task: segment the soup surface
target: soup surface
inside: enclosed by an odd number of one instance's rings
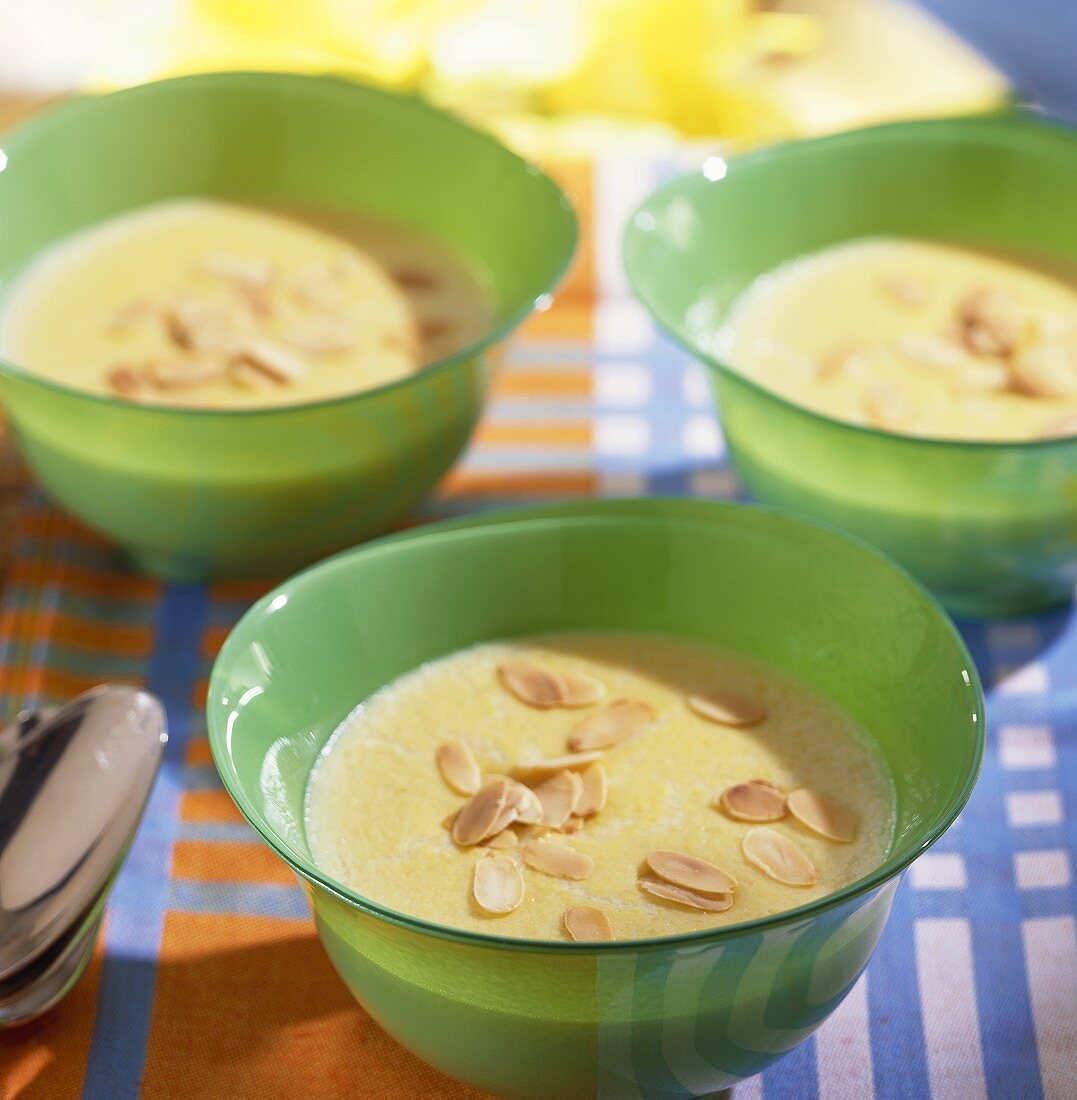
[[[854,240],[797,259],[757,279],[734,303],[712,344],[714,352],[734,368],[795,403],[843,420],[905,434],[969,440],[1015,440],[1077,435],[1077,283],[1060,273],[1004,256],[923,240],[879,238]]]
[[[524,938],[642,938],[677,934],[763,917],[829,894],[879,866],[891,841],[895,796],[879,751],[849,717],[816,692],[766,666],[693,642],[652,634],[569,633],[479,645],[432,662],[388,685],[359,706],[328,742],[308,781],[306,827],[313,859],[327,874],[377,903],[442,924]]]
[[[306,402],[368,389],[405,377],[426,364],[464,347],[487,331],[491,312],[477,276],[441,245],[409,230],[343,215],[284,212],[199,198],[165,202],[126,213],[73,235],[36,258],[10,287],[0,313],[0,353],[30,371],[77,388],[143,402],[211,408],[235,408]]]

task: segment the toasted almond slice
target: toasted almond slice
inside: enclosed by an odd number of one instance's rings
[[[181,295],[169,304],[164,314],[164,322],[167,335],[172,342],[184,350],[216,352],[232,350],[243,334],[246,327],[243,320],[234,309],[220,303]]]
[[[128,399],[134,399],[143,391],[148,380],[146,372],[128,365],[120,365],[109,370],[106,376],[106,382],[110,389],[118,395]]]
[[[603,753],[600,749],[587,752],[571,753],[556,757],[542,759],[537,761],[524,763],[518,766],[517,772],[524,775],[535,775],[546,774],[562,770],[582,768],[602,758]]]
[[[574,813],[582,817],[592,816],[602,811],[606,805],[608,793],[608,782],[606,770],[601,762],[596,761],[588,765],[579,772],[583,787],[581,795],[574,808]]]
[[[503,814],[508,797],[508,781],[503,777],[495,777],[487,780],[473,796],[461,808],[452,827],[453,840],[462,847],[474,845],[498,830],[492,828]]]
[[[193,388],[219,380],[226,376],[226,367],[217,359],[203,358],[201,359],[183,359],[152,363],[148,369],[149,378],[158,388],[166,390],[179,390]]]
[[[958,393],[976,393],[984,391],[998,391],[1007,389],[1012,382],[1011,372],[1004,363],[993,360],[974,359],[954,372],[951,382],[951,388]]]
[[[564,770],[548,778],[533,791],[543,806],[543,818],[542,823],[553,828],[561,828],[568,820],[583,790],[583,783],[575,772]]]
[[[823,381],[835,378],[845,373],[850,364],[861,354],[860,349],[849,343],[842,343],[821,356],[816,364],[815,375],[817,379]]]
[[[738,693],[728,692],[712,692],[704,694],[695,694],[687,697],[686,702],[689,708],[699,716],[709,721],[737,728],[757,725],[767,717],[766,709],[760,701]]]
[[[535,825],[543,823],[545,815],[543,805],[535,791],[519,782],[509,779],[508,802],[515,811],[515,820],[527,825]]]
[[[733,895],[728,893],[709,895],[696,892],[663,880],[643,876],[638,881],[640,888],[651,895],[689,907],[707,911],[721,912],[730,908],[733,903]]]
[[[558,831],[564,834],[569,835],[577,833],[584,827],[585,819],[580,815],[573,813],[566,822],[562,825]]]
[[[907,425],[911,419],[912,411],[908,397],[904,389],[896,383],[888,381],[876,381],[866,386],[861,395],[861,405],[870,423],[881,428],[897,428]]]
[[[542,709],[560,706],[567,690],[565,681],[559,673],[545,665],[525,657],[511,657],[498,667],[498,674],[503,685],[518,699],[528,705]]]
[[[302,305],[322,309],[339,307],[344,301],[346,296],[340,281],[342,277],[338,259],[334,264],[320,262],[307,265],[296,274],[291,290],[292,297]]]
[[[109,321],[108,327],[110,331],[122,331],[154,316],[157,311],[157,304],[149,299],[140,299],[127,304],[116,312]]]
[[[606,691],[604,684],[596,678],[587,674],[571,670],[560,673],[565,686],[561,703],[563,707],[573,708],[589,706],[597,703],[605,699]]]
[[[269,282],[273,275],[273,268],[268,262],[223,252],[215,252],[202,257],[197,264],[198,269],[206,274],[245,285],[256,283],[264,284]]]
[[[570,939],[580,942],[612,941],[614,937],[611,925],[605,913],[597,907],[588,905],[576,905],[565,911],[563,918],[564,927]]]
[[[296,323],[283,334],[282,340],[304,352],[318,356],[339,354],[353,349],[358,341],[354,327],[344,319],[324,314],[310,317]]]
[[[595,865],[591,857],[579,852],[565,844],[540,839],[529,841],[522,845],[521,852],[525,864],[533,869],[553,877],[574,880],[586,879],[593,874]]]
[[[267,391],[275,388],[277,384],[263,371],[246,362],[231,362],[228,371],[228,378],[235,385],[247,390],[256,391]]]
[[[400,288],[408,290],[430,290],[440,285],[440,280],[432,273],[414,269],[397,269],[390,274],[392,279]]]
[[[301,379],[308,373],[308,367],[305,361],[277,343],[261,338],[255,338],[243,342],[236,350],[236,360],[249,365],[261,371],[274,381],[282,384]]]
[[[1039,434],[1041,438],[1065,438],[1071,436],[1077,436],[1077,412],[1050,419],[1040,430]]]
[[[969,293],[958,303],[957,312],[958,329],[965,345],[973,354],[1004,357],[1013,353],[1027,338],[1031,326],[1028,317],[1014,296],[1002,289],[978,288]]]
[[[646,862],[650,869],[660,878],[694,892],[706,894],[729,894],[737,885],[736,880],[714,864],[690,854],[668,850],[654,850],[647,855]]]
[[[747,860],[774,879],[788,885],[801,886],[812,886],[817,880],[815,868],[810,860],[795,842],[776,830],[767,826],[757,826],[747,830],[742,839],[742,851]]]
[[[1041,343],[1025,349],[1014,355],[1009,364],[1015,387],[1024,393],[1037,397],[1067,397],[1077,393],[1077,356],[1068,348],[1062,345]]]
[[[924,284],[919,280],[909,276],[900,274],[892,274],[881,279],[879,283],[880,290],[891,299],[907,307],[916,308],[923,306],[927,300],[927,290]]]
[[[812,831],[831,840],[846,843],[854,841],[856,833],[856,818],[852,812],[828,800],[808,789],[803,788],[791,792],[787,798],[788,809],[791,815]]]
[[[756,777],[748,782],[771,788],[773,790],[781,793],[782,789],[780,785],[769,779]]]
[[[522,874],[516,862],[508,856],[485,853],[475,864],[473,880],[473,895],[477,904],[486,912],[502,915],[512,912],[522,903],[524,896],[524,883]]]
[[[768,822],[782,819],[787,815],[786,797],[781,791],[768,784],[752,782],[739,783],[725,789],[717,801],[717,807],[736,820],[756,822]]]
[[[650,704],[639,700],[618,699],[581,722],[573,731],[568,740],[568,748],[574,752],[603,749],[619,743],[640,731],[655,719],[655,713]]]
[[[948,369],[955,369],[961,367],[969,362],[969,357],[963,349],[950,341],[938,335],[919,333],[910,333],[899,338],[896,344],[898,351],[914,362],[927,366]]]
[[[484,846],[491,849],[505,850],[514,848],[519,844],[519,839],[516,833],[511,828],[507,828],[497,833],[496,833],[483,842]]]
[[[467,744],[458,739],[451,739],[440,744],[436,750],[435,759],[442,778],[453,790],[465,795],[472,795],[478,791],[482,782],[480,769],[472,751]]]

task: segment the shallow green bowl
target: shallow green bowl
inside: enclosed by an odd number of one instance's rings
[[[733,299],[757,276],[794,257],[854,237],[889,234],[955,241],[981,247],[1034,252],[1077,263],[1077,132],[1018,113],[1000,116],[896,124],[772,148],[730,160],[711,159],[702,172],[676,180],[647,199],[626,227],[624,263],[634,290],[662,327],[710,367],[731,458],[750,491],[767,503],[833,523],[878,545],[908,567],[954,611],[973,614],[1013,614],[1069,600],[1077,579],[1077,437],[1022,443],[975,443],[912,438],[848,424],[798,407],[737,374],[710,352],[710,338]]]
[[[305,884],[321,938],[340,975],[370,1014],[403,1045],[445,1072],[497,1094],[541,1100],[634,1096],[679,1098],[708,1094],[758,1072],[804,1039],[835,1009],[861,973],[883,928],[901,871],[946,829],[966,801],[978,771],[983,743],[982,693],[971,659],[952,625],[920,587],[873,551],[831,531],[757,508],[700,501],[629,501],[564,505],[439,525],[344,553],[288,581],[252,608],[226,641],[212,674],[208,700],[209,737],[216,765],[241,811]],[[313,866],[305,838],[302,807],[309,770],[334,729],[362,698],[423,662],[488,639],[567,628],[662,631],[711,642],[767,661],[819,688],[860,720],[882,746],[897,788],[897,833],[884,865],[838,894],[770,918],[709,932],[646,941],[593,944],[505,939],[492,919],[489,934],[452,930],[393,911],[343,887]]]
[[[277,74],[218,74],[172,80],[59,106],[1,140],[8,164],[0,174],[0,290],[41,248],[89,224],[141,205],[184,195],[351,210],[405,224],[435,236],[472,263],[488,285],[495,318],[490,332],[470,347],[401,382],[356,395],[269,410],[215,411],[151,408],[78,392],[40,379],[0,359],[0,397],[30,465],[49,492],[75,515],[118,542],[145,568],[169,577],[286,572],[392,525],[413,509],[459,454],[473,429],[487,389],[489,353],[555,284],[573,254],[576,220],[564,196],[547,177],[487,136],[411,97],[387,93],[341,79]]]

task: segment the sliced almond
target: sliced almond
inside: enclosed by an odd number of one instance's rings
[[[559,673],[545,665],[525,657],[513,657],[502,663],[497,670],[502,683],[515,697],[529,706],[544,709],[560,706],[566,692],[565,680]]]
[[[193,388],[223,379],[226,375],[226,368],[219,359],[209,358],[195,359],[197,358],[164,361],[152,363],[148,368],[149,379],[160,389],[169,390],[179,390]]]
[[[492,828],[503,814],[508,797],[509,785],[505,777],[495,777],[487,780],[459,811],[452,827],[453,840],[462,847],[475,845],[491,834],[501,830]]]
[[[602,811],[605,807],[608,795],[608,780],[605,768],[601,762],[597,761],[588,765],[579,772],[583,789],[574,809],[575,814],[584,817],[592,816]]]
[[[1071,436],[1077,436],[1077,411],[1049,420],[1040,430],[1040,438],[1065,438]]]
[[[231,383],[245,390],[260,392],[268,391],[276,388],[277,384],[263,371],[246,362],[240,361],[231,363],[228,370],[228,377]]]
[[[796,843],[778,831],[766,826],[749,828],[742,839],[742,850],[746,859],[772,878],[787,885],[802,886],[813,886],[817,880],[814,865]]]
[[[550,773],[562,770],[582,768],[602,758],[603,754],[601,750],[588,751],[590,752],[571,753],[556,757],[521,764],[516,770],[523,775]]]
[[[254,283],[264,284],[269,282],[273,275],[273,268],[268,262],[223,252],[215,252],[203,257],[197,263],[198,269],[206,274],[234,282],[248,285]]]
[[[766,709],[760,701],[738,693],[729,692],[711,693],[689,695],[686,700],[688,707],[699,716],[709,721],[736,728],[755,726],[767,717]]]
[[[898,274],[892,274],[881,279],[879,283],[880,290],[889,298],[907,307],[916,308],[923,306],[927,300],[927,289],[921,281],[910,276]]]
[[[572,835],[580,831],[585,826],[585,818],[574,812],[565,823],[560,827],[559,831],[564,834],[568,835]]]
[[[110,320],[108,326],[111,331],[123,331],[153,317],[157,311],[157,305],[151,299],[140,299],[127,304],[115,313]]]
[[[684,906],[707,911],[720,912],[729,909],[733,903],[733,895],[729,893],[709,895],[699,893],[660,879],[641,877],[638,881],[640,888],[650,894]]]
[[[451,833],[452,829],[460,811],[458,808],[446,816],[441,823],[442,827]]]
[[[296,274],[291,291],[293,298],[302,305],[322,309],[330,309],[341,306],[347,296],[340,282],[342,275],[338,260],[337,264],[316,263],[305,266]]]
[[[519,839],[516,833],[511,828],[507,828],[493,835],[483,842],[485,847],[492,849],[505,850],[517,847]]]
[[[514,780],[508,780],[508,802],[515,811],[515,819],[522,824],[535,825],[543,823],[545,814],[543,804],[534,790]]]
[[[1072,350],[1062,345],[1042,343],[1025,349],[1014,355],[1009,364],[1015,387],[1022,392],[1037,397],[1068,397],[1077,393],[1077,357]]]
[[[125,398],[134,399],[144,390],[148,379],[145,371],[126,365],[122,365],[113,368],[108,371],[105,379],[108,386],[113,392]]]
[[[967,363],[970,359],[964,350],[950,341],[932,334],[910,333],[898,339],[896,346],[899,352],[914,362],[926,366],[948,369],[956,369]]]
[[[856,835],[856,818],[852,812],[828,800],[808,789],[803,788],[791,792],[787,797],[787,803],[790,814],[809,829],[822,836],[835,841],[846,843],[853,841]]]
[[[473,895],[477,904],[486,912],[502,915],[512,912],[522,903],[524,896],[524,883],[522,874],[515,860],[507,856],[488,853],[478,859],[475,865],[473,879]]]
[[[308,372],[308,364],[279,344],[262,338],[254,338],[244,342],[235,350],[235,357],[237,362],[246,364],[262,372],[275,382],[282,384],[302,379]]]
[[[444,781],[454,790],[465,795],[472,795],[478,791],[482,782],[480,769],[472,751],[467,744],[458,739],[452,739],[439,744],[435,754],[436,764]]]
[[[593,874],[595,865],[590,856],[579,852],[565,844],[547,840],[538,839],[526,842],[521,848],[521,854],[526,865],[536,870],[553,877],[574,880],[586,879]]]
[[[704,894],[729,894],[737,884],[734,878],[714,864],[690,854],[668,850],[656,850],[649,853],[646,858],[647,865],[659,878],[692,891]]]
[[[577,671],[569,670],[561,673],[565,688],[561,703],[563,707],[573,708],[589,706],[597,703],[605,699],[606,691],[604,684],[595,677]]]
[[[564,914],[563,921],[567,933],[570,939],[580,942],[591,942],[610,941],[614,939],[612,928],[606,914],[599,908],[588,905],[578,905],[569,908]]]
[[[328,315],[319,315],[301,320],[289,328],[281,337],[284,341],[303,352],[318,356],[339,354],[353,349],[357,342],[357,335],[353,326],[344,319]]]
[[[845,373],[851,362],[861,354],[860,350],[852,344],[844,343],[834,348],[821,356],[816,365],[815,375],[818,380],[824,381],[835,378]]]
[[[782,790],[781,786],[775,782],[769,779],[756,777],[749,782],[770,788],[780,793]]]
[[[906,392],[896,383],[888,381],[877,381],[866,386],[861,395],[861,406],[869,422],[874,425],[886,429],[899,428],[908,424],[912,415],[912,409]]]
[[[543,818],[542,823],[553,828],[560,828],[568,821],[578,800],[582,796],[583,784],[576,772],[565,770],[555,774],[533,789],[543,808]]]
[[[638,700],[618,699],[581,722],[573,731],[568,740],[568,748],[574,752],[603,749],[619,743],[639,732],[654,720],[656,714],[650,704]]]
[[[729,816],[737,820],[756,822],[767,822],[779,820],[787,815],[786,796],[771,785],[751,781],[734,785],[722,791],[716,805]]]
[[[243,320],[234,310],[220,303],[206,301],[201,299],[182,296],[171,302],[164,314],[165,329],[170,340],[179,347],[190,351],[213,352],[226,352],[232,350],[245,331]]]
[[[1013,295],[1001,289],[979,288],[969,293],[958,303],[957,312],[958,331],[964,344],[972,354],[1005,357],[1013,353],[1027,338],[1030,328],[1029,319]]]
[[[410,290],[430,290],[440,285],[440,281],[434,274],[416,269],[397,269],[391,273],[391,277],[396,284],[403,289]]]

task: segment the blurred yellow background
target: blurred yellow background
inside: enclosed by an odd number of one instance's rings
[[[234,68],[342,72],[400,89],[415,90],[494,130],[533,157],[584,155],[717,140],[733,147],[789,136],[804,136],[879,120],[982,109],[998,103],[1008,92],[1003,78],[970,48],[905,0],[331,0],[39,0],[17,6],[3,36],[12,56],[0,58],[0,80],[103,89],[164,75]],[[46,74],[32,60],[48,39]],[[57,26],[70,41],[58,41]]]

